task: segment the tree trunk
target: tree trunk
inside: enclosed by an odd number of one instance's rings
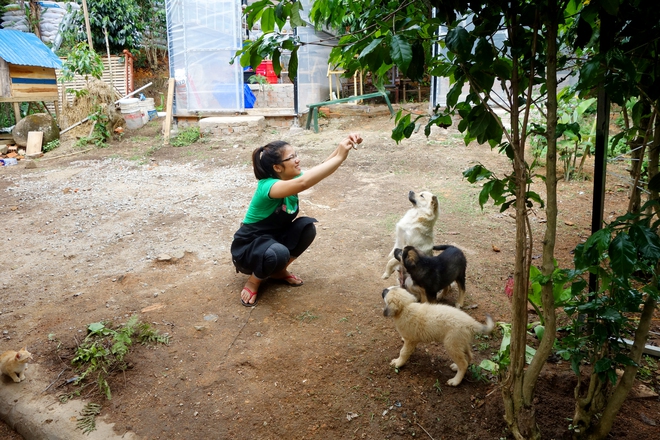
[[[557,144],[555,135],[557,124],[557,36],[558,28],[556,11],[551,8],[548,12],[548,19],[546,23],[547,59],[546,63],[547,75],[547,107],[546,124],[547,141],[546,164],[546,189],[547,193],[546,212],[547,221],[543,245],[542,273],[550,279],[554,270],[554,254],[556,237],[557,215],[557,185],[556,168]],[[545,325],[544,334],[536,353],[524,376],[523,396],[525,402],[532,402],[536,383],[541,371],[553,349],[556,332],[556,316],[552,280],[542,286],[542,311]]]
[[[650,138],[649,133],[654,118],[649,116],[641,118],[640,123],[639,130],[643,131],[644,135],[636,137],[631,143],[631,151],[630,153],[632,162],[629,169],[629,173],[633,182],[631,189],[628,212],[639,212],[641,205],[641,192],[637,186],[642,168],[642,164],[644,157],[645,146]],[[650,104],[647,100],[643,100],[643,114],[648,115],[651,110]]]
[[[649,165],[648,166],[649,181],[659,173],[660,139],[660,117],[656,117],[655,121],[654,130],[653,142],[650,146],[648,152]],[[649,198],[652,200],[659,200],[659,191],[651,189]],[[656,215],[660,214],[660,209],[656,205],[655,209]],[[655,108],[657,108],[656,104]]]
[[[516,198],[516,248],[514,272],[514,289],[512,301],[512,319],[510,349],[510,364],[502,388],[505,410],[505,420],[515,438],[521,440],[540,439],[540,432],[536,423],[534,409],[530,401],[525,401],[523,391],[527,328],[527,308],[529,280],[528,240],[526,194],[528,176],[524,152],[524,138],[521,134],[520,109],[517,98],[523,91],[519,89],[518,59],[513,56],[511,95],[512,99],[511,114],[512,147],[514,151],[514,169],[516,184],[515,194]],[[509,38],[515,45],[517,29],[515,2],[510,10]]]

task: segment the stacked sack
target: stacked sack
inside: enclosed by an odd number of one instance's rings
[[[79,11],[81,6],[76,3],[58,2],[38,2],[40,9],[40,21],[39,25],[42,42],[53,44],[57,48],[61,42],[60,31],[72,21],[75,12]],[[21,6],[18,2],[5,6],[4,11],[1,17],[1,24],[4,29],[8,29],[17,30],[25,32],[31,32],[28,26],[28,21],[26,15],[26,8]]]
[[[4,7],[4,11],[1,17],[2,23],[1,21],[2,28],[12,30],[16,30],[24,32],[28,32],[29,31],[27,19],[25,13],[25,8],[18,4],[9,4]]]

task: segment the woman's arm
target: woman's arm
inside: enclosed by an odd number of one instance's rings
[[[302,176],[289,180],[281,180],[275,183],[270,189],[269,196],[276,199],[285,197],[297,194],[313,186],[336,171],[347,157],[349,152],[354,145],[362,142],[360,135],[353,133],[343,140],[331,155],[322,163],[304,172]]]

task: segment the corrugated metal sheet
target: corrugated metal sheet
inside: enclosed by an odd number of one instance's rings
[[[59,59],[35,34],[12,30],[0,29],[0,57],[7,62],[12,64],[50,68],[61,69],[62,65]]]

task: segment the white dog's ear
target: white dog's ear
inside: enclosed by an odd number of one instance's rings
[[[439,207],[437,196],[433,195],[431,204],[432,204],[433,211],[436,213],[438,213]]]
[[[392,313],[389,307],[390,306],[386,306],[383,312],[383,316],[388,317],[392,316]]]

